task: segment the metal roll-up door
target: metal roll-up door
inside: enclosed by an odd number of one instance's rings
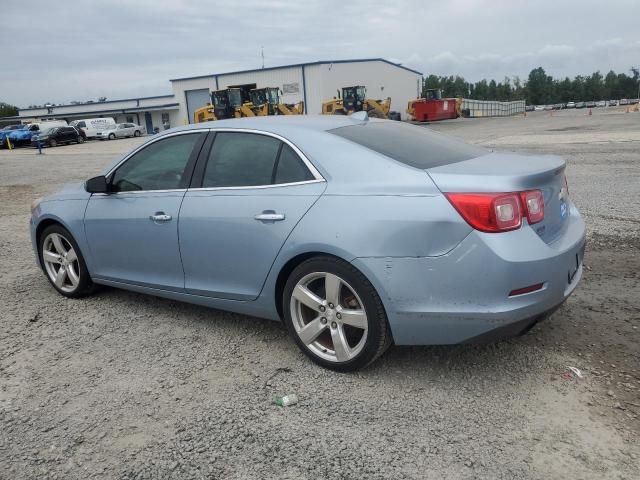
[[[196,90],[186,90],[185,93],[187,106],[188,120],[189,123],[194,123],[193,118],[194,111],[203,106],[210,102],[210,94],[209,89],[198,89]]]

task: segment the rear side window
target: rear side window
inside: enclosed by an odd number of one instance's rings
[[[314,180],[313,176],[301,159],[293,150],[290,146],[284,144],[279,157],[276,169],[274,183],[278,184],[299,182],[303,181]]]
[[[400,122],[369,122],[364,124],[352,125],[329,130],[329,132],[384,155],[404,164],[421,169],[426,169],[466,160],[486,154],[486,150],[440,134],[423,127],[404,124]]]
[[[264,135],[249,133],[219,132],[216,136],[207,163],[203,179],[202,187],[207,188],[260,186],[276,184],[293,183],[315,179],[298,155],[294,152],[292,148],[275,138]]]
[[[207,188],[220,187],[253,186],[270,185],[275,163],[279,150],[281,142],[274,138],[262,135],[247,133],[231,133],[223,132],[216,135],[208,160],[203,180],[203,187]]]

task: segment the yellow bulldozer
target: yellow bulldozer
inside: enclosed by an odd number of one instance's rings
[[[338,97],[323,103],[322,108],[322,114],[345,115],[361,111],[366,111],[371,118],[383,118],[388,119],[391,106],[391,98],[388,97],[384,100],[377,100],[366,98],[366,87],[362,86],[342,87],[342,96],[338,90]]]

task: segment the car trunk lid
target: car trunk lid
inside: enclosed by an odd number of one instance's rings
[[[543,220],[530,226],[545,242],[551,243],[560,233],[568,215],[568,194],[564,177],[565,163],[561,157],[546,155],[529,155],[493,152],[488,154],[463,161],[425,169],[439,189],[444,193],[476,193],[521,192],[529,190],[540,190],[543,195],[545,208]],[[527,223],[525,218],[523,224]]]

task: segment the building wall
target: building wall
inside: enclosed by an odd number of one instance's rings
[[[346,86],[363,85],[367,87],[367,96],[370,98],[383,100],[387,97],[391,97],[391,110],[399,112],[403,119],[407,118],[406,110],[408,101],[415,99],[418,95],[421,75],[380,61],[343,63],[312,65],[305,67],[305,76],[307,88],[308,113],[321,113],[323,102],[337,96],[337,91]]]
[[[383,99],[390,95],[392,101],[391,110],[400,112],[403,119],[407,119],[406,110],[408,101],[416,98],[419,93],[421,75],[382,61],[373,60],[365,62],[344,62],[308,65],[217,75],[218,88],[223,89],[230,86],[255,83],[258,88],[272,86],[288,92],[297,88],[297,92],[281,93],[281,100],[285,103],[296,103],[304,99],[304,87],[306,87],[306,113],[311,114],[320,114],[323,102],[337,95],[337,90],[345,86],[362,85],[367,86],[367,93],[370,98]],[[180,122],[188,123],[185,91],[206,88],[216,90],[216,76],[171,81],[176,100],[180,105]]]
[[[256,71],[244,73],[221,75],[218,76],[218,83],[221,90],[230,86],[256,83],[256,88],[273,87],[277,87],[281,90],[280,97],[281,102],[286,103],[296,103],[303,100],[303,92],[302,67],[286,67],[288,68],[271,69],[263,71]],[[288,85],[287,92],[297,89],[297,92],[289,93],[285,93],[285,85]]]
[[[178,114],[178,120],[175,126],[191,123],[188,117],[185,92],[188,90],[208,89],[212,91],[216,89],[215,84],[215,76],[211,76],[194,79],[180,80],[172,81],[172,88],[174,96],[174,101],[179,104]]]

